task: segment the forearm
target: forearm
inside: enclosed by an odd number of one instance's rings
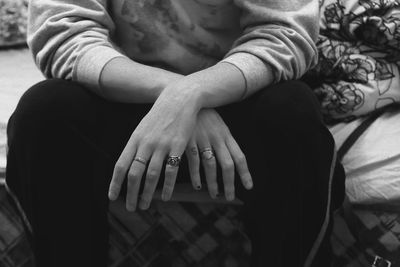
[[[193,97],[197,98],[196,102],[200,108],[212,108],[239,101],[252,94],[258,89],[256,88],[247,88],[247,83],[243,75],[239,69],[231,64],[222,62],[211,67],[189,75],[185,76],[158,68],[145,65],[135,62],[127,58],[119,57],[111,60],[104,68],[100,77],[100,88],[97,92],[107,99],[118,102],[131,103],[154,103],[164,89],[169,86],[174,90],[187,91],[193,91]],[[273,82],[272,71],[270,77],[270,82]]]
[[[169,86],[166,93],[170,90],[184,90],[192,95],[199,110],[203,108],[213,108],[240,101],[245,98],[253,94],[264,87],[247,87],[247,82],[241,71],[235,66],[231,64],[223,62],[220,63],[208,68],[184,77],[176,83]],[[267,85],[273,83],[273,74],[271,70],[266,78]]]
[[[167,85],[180,79],[184,76],[168,71],[162,69],[144,65],[123,57],[119,57],[113,59],[105,65],[100,77],[100,88],[97,92],[106,99],[118,102],[131,103],[154,103],[162,91]]]

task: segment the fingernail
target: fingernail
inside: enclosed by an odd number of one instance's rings
[[[168,201],[170,198],[170,196],[168,192],[162,192],[162,193],[161,197],[163,201]]]
[[[252,189],[253,188],[253,184],[252,180],[248,180],[247,183],[247,187],[248,189]]]
[[[228,201],[232,201],[236,198],[235,197],[233,193],[228,193],[230,194],[227,194],[226,198]]]
[[[141,200],[143,201],[140,201],[139,206],[140,209],[144,210],[149,208],[149,202],[145,201]]]
[[[109,192],[108,195],[109,199],[113,201],[114,200],[117,198],[116,194],[112,192]]]
[[[130,204],[127,204],[126,207],[127,210],[131,212],[135,211],[135,206]]]

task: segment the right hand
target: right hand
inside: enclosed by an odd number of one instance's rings
[[[230,132],[227,126],[217,112],[213,109],[203,109],[198,113],[196,127],[190,139],[185,152],[188,159],[189,170],[193,186],[197,190],[201,188],[201,183],[199,170],[201,161],[205,173],[209,194],[214,200],[218,196],[217,173],[217,161],[221,168],[223,180],[225,197],[229,202],[235,199],[235,189],[234,185],[235,169],[239,175],[242,183],[245,188],[249,190],[253,187],[253,183],[251,175],[248,169],[246,158],[244,154]]]

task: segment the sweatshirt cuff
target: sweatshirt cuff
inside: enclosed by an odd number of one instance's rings
[[[251,54],[243,52],[239,52],[229,55],[220,62],[226,62],[234,65],[240,69],[246,81],[247,86],[246,90],[249,92],[253,92],[261,88],[265,87],[269,85],[271,80],[274,81],[276,77],[270,77],[274,75],[273,74],[272,68],[267,64],[259,58]]]
[[[73,80],[81,83],[89,87],[94,89],[99,90],[100,86],[100,78],[102,71],[107,63],[111,60],[117,57],[127,57],[113,48],[106,46],[96,46],[83,53],[79,59],[78,57],[77,63],[73,71]]]

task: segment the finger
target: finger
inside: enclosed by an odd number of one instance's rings
[[[201,182],[199,169],[200,165],[200,160],[197,145],[193,139],[189,141],[189,142],[185,152],[186,152],[186,156],[188,160],[188,166],[191,179],[192,183],[194,189],[199,190],[201,189]]]
[[[148,209],[150,205],[152,199],[159,180],[160,175],[163,163],[164,156],[160,153],[156,153],[158,154],[153,154],[153,155],[147,169],[146,179],[144,188],[139,205],[140,210],[141,209]]]
[[[235,165],[236,170],[238,173],[241,179],[241,181],[244,187],[249,190],[253,188],[253,180],[249,170],[246,158],[244,154],[237,143],[233,138],[229,138],[226,143],[227,146],[229,150]]]
[[[146,169],[146,165],[150,156],[150,152],[146,151],[139,149],[134,159],[128,172],[127,178],[128,180],[127,184],[127,188],[126,207],[128,211],[135,211],[137,206],[139,190],[141,181],[145,170]]]
[[[122,185],[123,182],[130,167],[136,152],[136,146],[134,145],[129,141],[125,147],[119,158],[116,163],[114,168],[112,178],[109,187],[108,196],[110,200],[115,200],[119,196]]]
[[[235,191],[234,182],[235,170],[234,161],[233,161],[230,153],[226,146],[223,146],[219,145],[215,147],[215,151],[218,162],[219,163],[221,167],[224,185],[224,190],[225,196],[228,201],[233,201],[235,197]]]
[[[205,173],[208,189],[210,195],[213,199],[217,198],[218,194],[217,173],[217,166],[215,157],[210,146],[207,146],[200,150],[200,154],[203,168]]]
[[[179,169],[179,165],[181,158],[181,157],[177,155],[181,155],[181,153],[177,152],[171,152],[167,159],[165,170],[165,176],[163,189],[162,194],[161,196],[162,200],[167,201],[171,198],[174,188],[178,171]]]

